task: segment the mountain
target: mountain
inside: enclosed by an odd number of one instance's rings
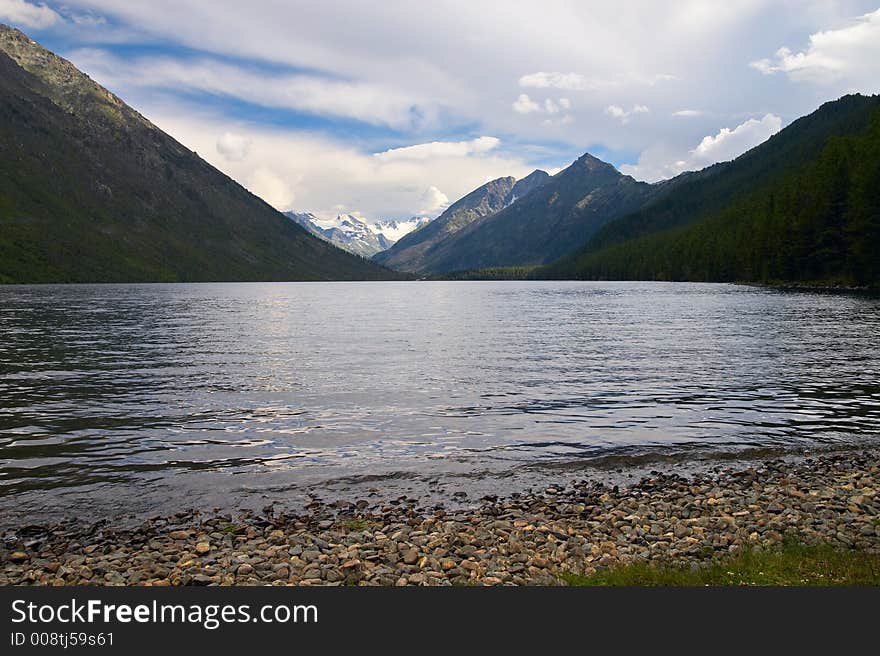
[[[407,235],[425,226],[433,220],[431,217],[415,216],[409,219],[401,220],[379,220],[371,225],[374,231],[384,236],[389,245],[389,247]]]
[[[287,216],[316,236],[342,249],[366,258],[370,258],[377,253],[390,247],[391,243],[380,233],[374,232],[366,222],[351,215],[341,215],[332,221],[323,220],[310,213],[301,213],[287,212]]]
[[[521,194],[509,193],[504,202],[470,219],[455,230],[439,236],[414,259],[404,260],[390,256],[406,245],[405,240],[376,260],[394,268],[423,273],[445,273],[486,268],[537,265],[549,263],[583,245],[594,233],[611,220],[636,209],[655,197],[666,192],[669,187],[638,182],[629,176],[624,176],[613,167],[589,154],[585,154],[564,170],[552,177],[547,176],[534,183],[528,178],[520,182],[530,182]],[[510,178],[500,179],[510,185]]]
[[[538,189],[518,200],[502,210],[473,223],[437,248],[431,263],[431,272],[447,272],[472,269],[544,264],[552,261],[584,244],[593,233],[611,220],[638,208],[659,192],[659,188],[623,175],[612,166],[586,153],[570,166],[553,177]]]
[[[352,215],[339,215],[333,220],[322,219],[311,213],[302,213],[288,212],[284,214],[314,235],[350,252],[368,258],[388,249],[400,238],[430,222],[428,217],[416,217],[406,220],[382,220],[372,224]]]
[[[63,282],[366,279],[388,278],[395,275],[365,260],[342,251],[314,237],[190,151],[66,61],[47,51],[18,30],[0,25],[0,282]]]
[[[814,284],[877,285],[880,281],[880,96],[851,95],[826,104],[813,113],[798,120],[761,145],[734,160],[684,177],[667,196],[607,225],[578,252],[538,273],[542,277],[778,282]]]
[[[402,238],[391,248],[375,256],[374,261],[399,270],[422,273],[437,270],[434,265],[437,251],[454,235],[480,219],[496,213],[539,188],[549,180],[550,176],[544,171],[537,170],[519,181],[512,177],[500,178],[489,182],[471,192],[453,204],[430,224]]]

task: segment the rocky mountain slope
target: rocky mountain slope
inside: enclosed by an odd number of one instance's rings
[[[436,271],[434,263],[437,251],[453,236],[479,220],[496,213],[544,185],[551,178],[546,172],[537,170],[519,181],[512,177],[498,178],[476,189],[454,203],[436,219],[421,229],[403,238],[388,250],[374,257],[375,261],[399,270],[422,273]]]
[[[454,204],[430,226],[403,240],[374,259],[395,269],[423,273],[445,273],[486,268],[539,265],[551,262],[583,245],[593,234],[611,220],[633,211],[669,189],[671,185],[650,185],[621,174],[612,166],[586,153],[566,169],[552,177],[539,170],[517,183],[511,178],[501,178],[481,187]]]
[[[570,166],[554,176],[541,187],[498,212],[474,222],[435,249],[430,264],[430,271],[439,273],[484,268],[545,264],[551,262],[583,245],[589,237],[608,222],[641,206],[659,192],[659,188],[623,175],[612,166],[586,153]]]
[[[49,52],[18,30],[0,25],[0,282],[194,281],[227,280],[366,279],[388,278],[391,272],[318,240],[162,131],[65,60]]]

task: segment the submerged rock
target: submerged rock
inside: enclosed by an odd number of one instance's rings
[[[154,518],[133,529],[103,525],[81,526],[74,520],[50,526],[29,526],[7,533],[0,545],[0,584],[25,585],[343,585],[503,585],[560,584],[560,573],[593,574],[599,569],[640,561],[701,567],[747,548],[772,548],[790,537],[807,544],[823,543],[880,553],[880,529],[876,491],[880,483],[880,451],[830,454],[801,462],[771,461],[759,468],[721,469],[687,479],[657,472],[627,488],[583,481],[503,498],[487,497],[469,509],[449,514],[443,509],[417,510],[418,500],[400,499],[378,503],[337,501],[332,507],[312,503],[303,515],[260,515],[244,512],[238,517],[184,513],[168,518]]]

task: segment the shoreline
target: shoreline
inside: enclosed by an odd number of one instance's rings
[[[536,493],[513,493],[503,498],[485,497],[471,508],[422,510],[417,499],[404,497],[375,505],[363,500],[311,504],[298,514],[276,513],[273,506],[235,515],[193,511],[145,520],[136,527],[119,527],[105,520],[88,526],[74,520],[8,529],[0,543],[0,585],[559,585],[567,575],[587,576],[631,563],[700,567],[748,550],[776,549],[786,540],[880,553],[880,448],[806,456],[796,461],[777,459],[753,465],[740,464],[690,476],[655,472],[633,484],[619,487],[589,480],[550,486]]]
[[[826,283],[772,282],[774,283],[750,282],[746,281],[732,283],[740,285],[780,291],[824,293],[831,294],[852,294],[873,296],[880,293],[880,287],[873,285],[849,285]]]
[[[606,487],[628,488],[650,475],[674,473],[688,477],[710,474],[724,468],[756,467],[769,460],[784,460],[791,464],[828,455],[873,450],[876,438],[837,443],[824,443],[748,446],[730,450],[689,444],[610,451],[587,458],[560,459],[549,462],[527,462],[500,473],[483,471],[477,479],[457,472],[393,470],[364,476],[336,476],[284,487],[278,490],[258,490],[234,498],[215,494],[191,498],[186,505],[170,501],[167,492],[151,496],[150,489],[139,488],[138,505],[130,505],[132,498],[120,496],[118,489],[100,498],[68,489],[59,497],[43,495],[44,490],[32,490],[0,497],[0,536],[27,525],[48,526],[69,524],[72,517],[84,525],[100,522],[114,526],[117,530],[139,528],[146,520],[199,510],[202,516],[220,514],[237,516],[256,513],[271,501],[276,514],[299,515],[314,502],[332,507],[339,500],[367,500],[370,507],[380,506],[401,498],[417,499],[413,508],[419,515],[441,509],[450,515],[472,510],[486,494],[506,498],[516,494],[530,494],[550,486],[563,487],[572,481],[604,483]],[[186,489],[181,494],[189,499],[194,490]],[[112,504],[105,500],[115,498]]]

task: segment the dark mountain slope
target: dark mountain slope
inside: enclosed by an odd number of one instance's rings
[[[0,25],[0,282],[204,281],[221,280],[368,279],[389,277],[394,274],[358,257],[352,256],[315,238],[164,133],[67,62],[40,47],[21,32]]]
[[[548,263],[584,244],[589,237],[610,220],[638,208],[659,192],[659,187],[639,182],[618,172],[613,166],[586,154],[536,190],[500,211],[470,223],[466,228],[437,244],[425,269],[435,273],[484,268]]]
[[[673,280],[781,282],[813,284],[880,285],[880,97],[847,96],[792,124],[777,136],[728,165],[721,165],[713,177],[681,186],[667,198],[610,226],[580,253],[539,272],[538,277],[572,277],[592,279],[669,279]],[[690,204],[696,199],[707,199],[705,210]],[[677,215],[671,208],[690,208]],[[724,189],[722,200],[711,196]],[[657,231],[639,234],[657,225]],[[626,234],[638,235],[625,241]]]
[[[437,218],[425,226],[405,236],[389,249],[373,257],[375,261],[399,270],[415,272],[423,272],[432,270],[431,265],[436,248],[453,235],[481,218],[494,214],[518,199],[522,198],[547,182],[551,177],[543,171],[537,170],[519,181],[512,177],[499,178],[479,187],[454,203]]]
[[[717,164],[695,173],[685,173],[673,180],[676,184],[675,193],[666,194],[637,211],[608,224],[592,238],[583,251],[595,251],[614,243],[657,231],[687,224],[724,207],[747,190],[770,183],[818,156],[829,138],[851,134],[864,129],[868,124],[871,107],[877,104],[876,98],[853,95],[825,104],[810,115],[800,118],[765,142],[732,161]]]

